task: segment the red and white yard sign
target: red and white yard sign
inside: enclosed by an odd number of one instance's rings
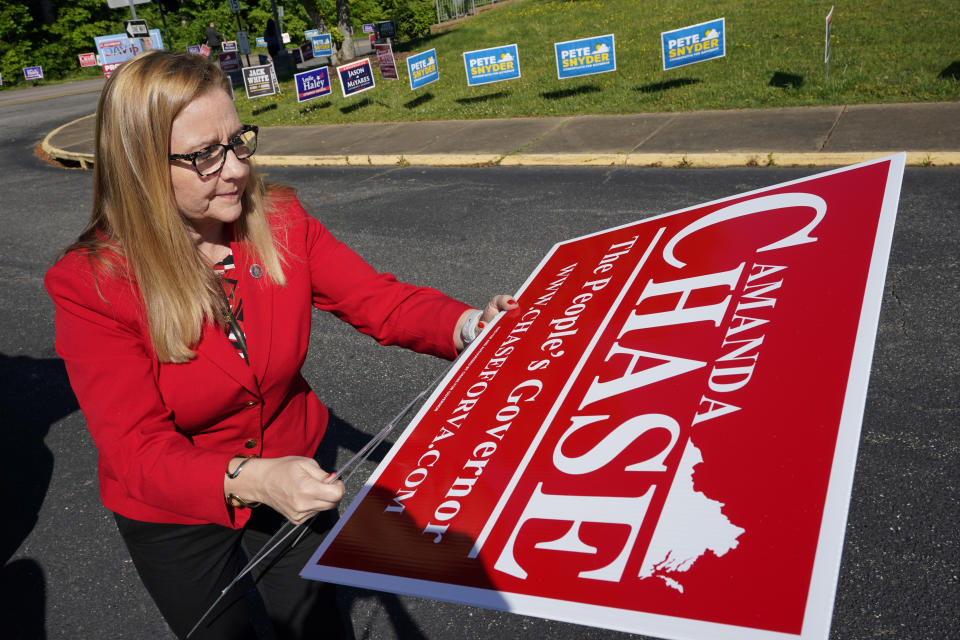
[[[521,309],[502,316],[464,356],[401,437],[302,573],[306,577],[669,638],[824,638],[828,635],[868,378],[905,157],[901,154],[641,221],[556,245],[519,292]]]

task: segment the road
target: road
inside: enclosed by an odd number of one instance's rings
[[[0,636],[18,638],[109,638],[170,637],[134,571],[110,518],[98,501],[95,474],[96,454],[53,348],[52,306],[42,289],[42,276],[61,248],[78,235],[87,218],[91,193],[90,172],[52,167],[32,155],[33,147],[49,129],[94,110],[96,93],[0,106],[2,235],[0,241],[3,313],[0,317],[0,418],[6,446],[2,464],[5,501]],[[958,436],[960,335],[955,310],[960,307],[960,168],[915,168],[906,173],[884,297],[831,636],[836,639],[943,638],[958,636]],[[304,204],[336,234],[378,267],[478,304],[494,292],[513,292],[555,241],[813,173],[800,167],[719,170],[530,168],[440,169],[409,167],[400,169],[308,168],[270,169],[269,179],[297,187]],[[347,458],[444,365],[440,361],[377,345],[328,316],[317,315],[305,375],[334,413],[330,467]],[[418,599],[343,588],[359,638],[497,639],[508,638],[616,639],[625,634]],[[381,447],[348,487],[353,493],[384,452]]]

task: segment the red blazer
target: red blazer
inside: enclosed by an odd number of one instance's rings
[[[218,324],[205,325],[193,360],[183,364],[159,363],[153,351],[137,285],[96,272],[84,252],[72,251],[46,272],[45,285],[55,304],[56,350],[65,362],[69,378],[97,448],[101,498],[106,507],[125,516],[142,521],[191,524],[214,523],[238,528],[249,519],[249,510],[228,508],[223,497],[223,478],[228,461],[235,455],[313,456],[324,433],[329,414],[300,373],[309,345],[311,306],[330,311],[383,344],[394,344],[447,358],[454,358],[453,329],[466,306],[434,290],[398,282],[391,274],[380,274],[334,237],[292,198],[277,205],[271,222],[287,249],[286,286],[274,286],[265,275],[255,279],[250,271],[255,260],[242,244],[232,243],[250,362],[245,364]]]

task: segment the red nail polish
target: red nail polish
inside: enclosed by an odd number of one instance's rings
[[[506,302],[511,305],[516,304],[517,304],[515,300],[514,299],[510,299]]]
[[[482,329],[485,327],[485,323],[481,321],[479,321],[477,327],[478,325],[478,329]]]

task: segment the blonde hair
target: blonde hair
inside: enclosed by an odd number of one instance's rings
[[[211,90],[231,91],[229,81],[216,64],[199,55],[150,50],[123,64],[108,81],[99,100],[96,123],[93,204],[91,218],[82,235],[66,251],[80,249],[88,251],[96,264],[112,276],[121,275],[137,282],[153,347],[159,361],[181,363],[192,359],[205,321],[219,321],[226,304],[220,282],[202,258],[188,233],[188,224],[176,206],[169,168],[170,140],[173,120],[191,101]],[[234,225],[234,239],[245,244],[262,265],[270,281],[281,286],[286,282],[281,263],[282,259],[267,216],[268,200],[273,197],[252,167],[242,199],[242,215]]]

